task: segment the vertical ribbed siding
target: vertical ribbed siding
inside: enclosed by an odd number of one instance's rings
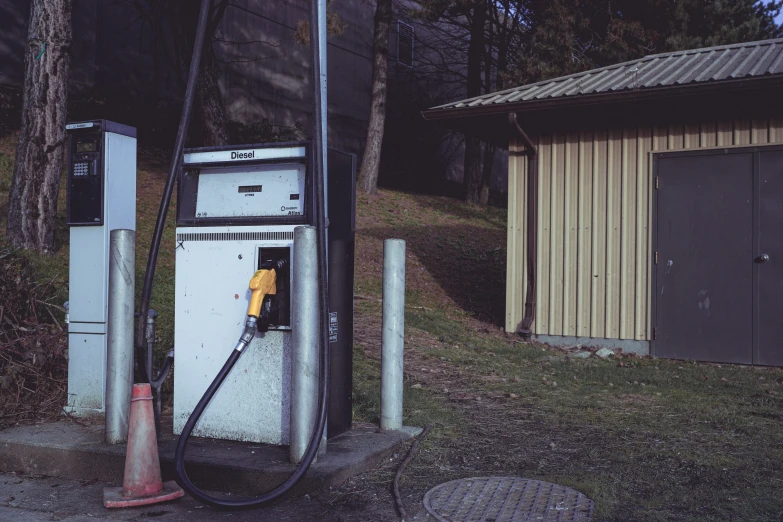
[[[507,261],[506,318],[505,322],[507,331],[516,331],[524,313],[524,301],[527,289],[526,268],[527,259],[526,234],[527,221],[526,216],[527,186],[527,158],[521,154],[525,148],[514,141],[509,144],[509,162],[508,195],[509,199],[507,237]]]
[[[539,190],[539,214],[536,306],[536,319],[532,328],[536,334],[650,340],[650,275],[652,260],[650,230],[652,196],[651,151],[783,143],[783,119],[725,121],[678,125],[602,129],[578,134],[559,133],[541,136],[538,146]],[[524,148],[513,140],[510,146],[506,318],[506,329],[514,332],[523,318],[526,277],[526,214],[527,158],[518,154]]]
[[[549,317],[550,313],[549,298],[551,291],[550,263],[551,251],[548,247],[551,241],[550,230],[552,205],[550,200],[551,186],[554,181],[551,175],[551,166],[552,136],[543,136],[538,149],[538,173],[539,177],[538,204],[539,213],[538,218],[537,280],[536,289],[536,322],[539,328],[550,331]],[[547,244],[547,249],[541,246]]]
[[[566,136],[565,165],[566,176],[565,181],[564,258],[564,267],[563,300],[565,313],[563,323],[563,331],[577,331],[578,271],[578,210],[579,134],[571,133]]]
[[[578,336],[589,335],[591,328],[592,262],[590,255],[592,240],[592,177],[593,137],[592,133],[582,133],[579,137],[578,148],[577,179],[578,192],[577,223],[578,228],[576,249],[577,261],[577,286],[576,313],[577,321],[576,330]]]
[[[635,269],[636,285],[634,311],[634,339],[639,340],[647,339],[650,323],[649,283],[647,278],[651,259],[649,251],[650,243],[645,240],[638,240],[638,238],[647,238],[649,233],[652,197],[650,188],[651,166],[649,159],[653,144],[652,130],[648,128],[640,128],[638,132],[637,147],[637,173],[635,203],[637,214],[637,223],[635,240],[636,250],[636,264]]]
[[[637,234],[636,223],[637,217],[636,206],[637,196],[636,192],[638,164],[636,160],[638,135],[636,128],[629,128],[623,130],[623,137],[621,189],[621,210],[620,221],[621,225],[620,262],[619,338],[633,338],[636,322],[634,318],[635,310],[637,269],[636,271],[636,240]]]
[[[606,286],[605,299],[606,307],[604,336],[610,338],[617,338],[619,334],[619,307],[620,237],[621,180],[622,160],[622,130],[610,130],[608,141],[608,164],[606,173],[607,183],[607,209],[604,217],[606,224],[606,253],[604,269],[606,274]]]

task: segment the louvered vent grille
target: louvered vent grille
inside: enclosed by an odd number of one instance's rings
[[[414,30],[413,26],[401,21],[398,21],[398,29],[397,56],[399,64],[409,67],[413,67],[414,37]]]
[[[254,240],[293,240],[294,235],[293,231],[273,232],[268,231],[266,232],[245,232],[225,233],[185,233],[177,234],[177,242],[194,241],[231,241]]]

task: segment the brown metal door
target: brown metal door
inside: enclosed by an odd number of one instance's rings
[[[758,331],[754,363],[761,365],[783,366],[783,150],[758,152],[759,190],[758,205],[759,212],[758,243],[755,270],[758,283],[756,289],[758,297]]]
[[[753,153],[717,153],[688,155],[666,154],[655,157],[658,188],[656,192],[656,236],[654,240],[658,263],[654,265],[654,337],[651,351],[656,357],[751,364],[753,357],[753,253],[752,242],[753,220]]]

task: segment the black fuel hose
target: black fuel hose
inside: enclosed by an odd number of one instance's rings
[[[212,0],[201,0],[197,29],[193,44],[193,49],[181,116],[169,170],[158,214],[149,253],[141,299],[139,317],[136,335],[136,382],[149,382],[154,377],[147,375],[146,353],[144,345],[147,313],[149,309],[159,249],[173,190],[183,151],[191,116],[193,101],[195,94],[206,29]]]
[[[326,426],[330,385],[330,359],[326,245],[325,180],[321,122],[324,116],[321,109],[320,71],[317,65],[320,61],[317,42],[318,34],[318,0],[311,0],[311,37],[313,57],[314,100],[315,110],[312,153],[314,161],[315,216],[317,235],[318,286],[320,311],[320,341],[321,347],[319,403],[317,420],[307,448],[301,460],[290,477],[274,489],[258,497],[238,500],[213,497],[198,489],[187,476],[184,465],[185,450],[191,433],[203,412],[228,375],[255,333],[255,325],[247,324],[239,342],[191,414],[180,436],[175,453],[175,468],[178,484],[197,500],[216,507],[239,509],[257,507],[268,504],[284,495],[303,477],[315,458]]]

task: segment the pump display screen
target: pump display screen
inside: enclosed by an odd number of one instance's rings
[[[76,145],[76,152],[95,152],[97,149],[97,141],[79,141]]]
[[[305,190],[305,166],[300,163],[283,163],[277,164],[225,166],[212,168],[201,168],[198,177],[195,214],[196,218],[264,217],[299,216],[304,214],[304,199],[292,199],[291,194],[303,194]]]

